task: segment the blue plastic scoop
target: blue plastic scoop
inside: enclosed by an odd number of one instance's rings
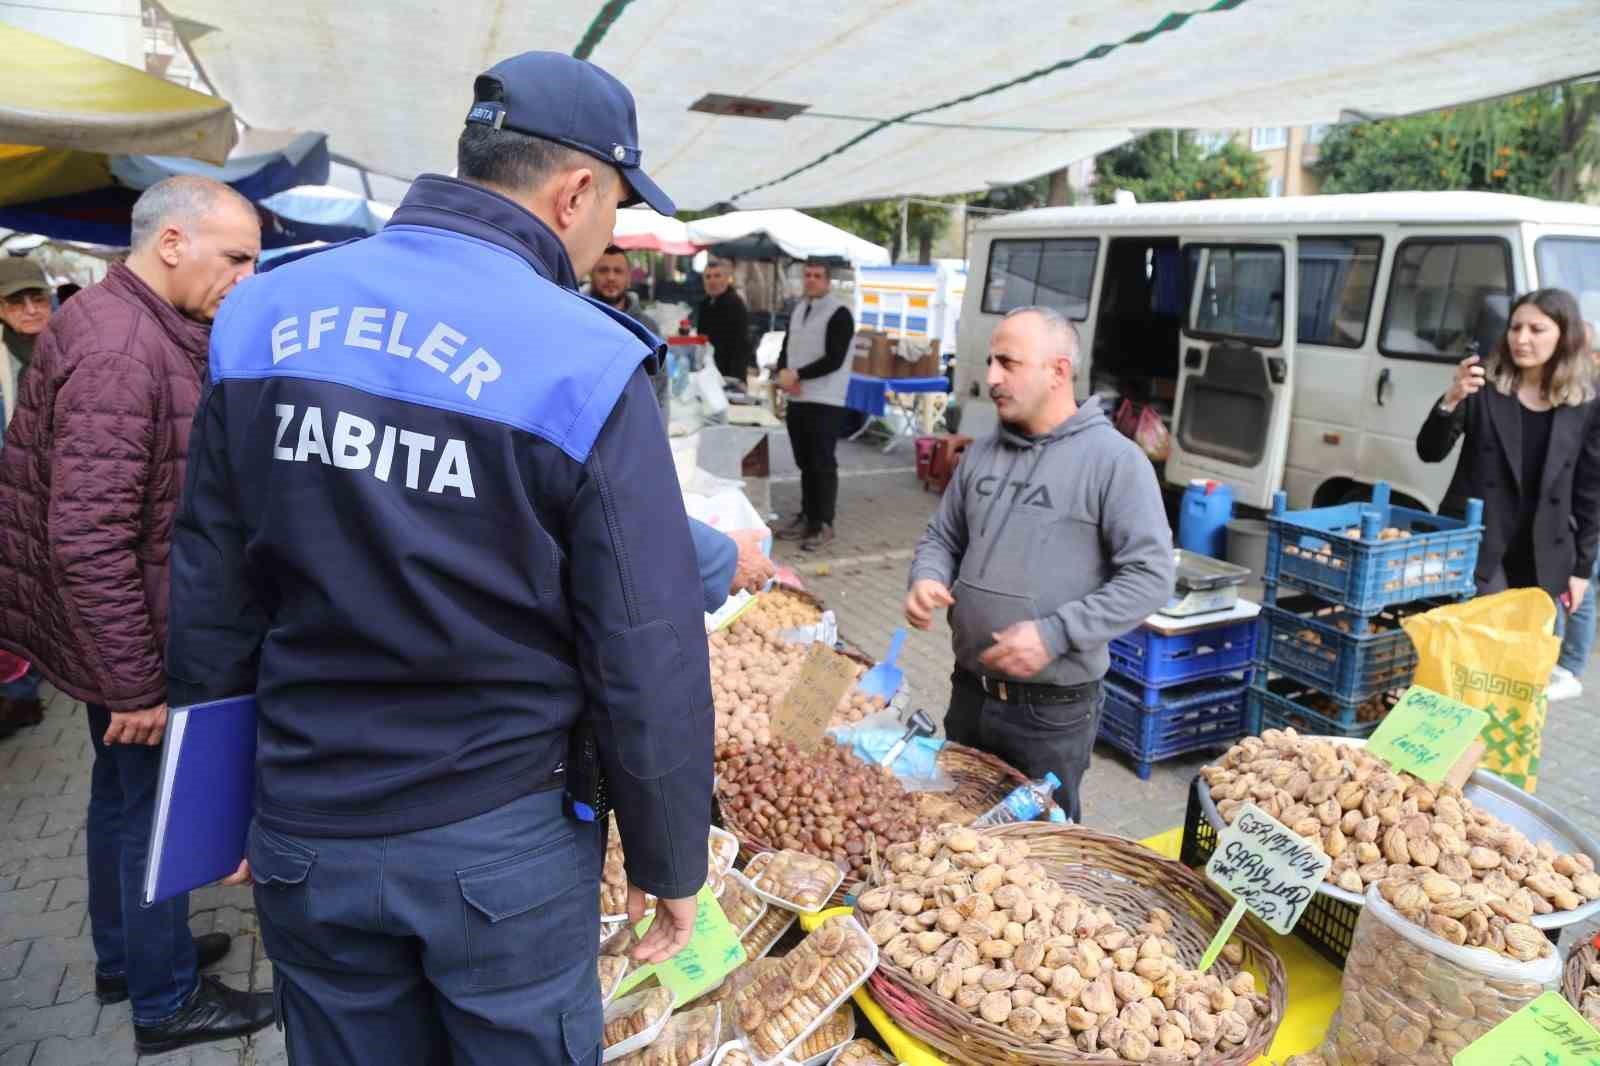
[[[906,637],[906,630],[902,627],[895,630],[885,659],[870,669],[858,684],[858,690],[869,696],[877,696],[887,701],[891,701],[903,684],[903,671],[895,664]]]

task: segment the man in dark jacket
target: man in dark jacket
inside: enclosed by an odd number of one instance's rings
[[[599,67],[556,53],[524,53],[480,75],[457,153],[459,179],[422,175],[381,234],[314,254],[257,278],[228,304],[213,333],[210,387],[201,404],[173,559],[174,610],[169,662],[176,700],[255,692],[259,714],[255,813],[246,854],[292,1062],[351,1064],[597,1062],[603,1025],[596,975],[604,820],[592,820],[595,750],[625,847],[631,917],[642,919],[646,892],[657,897],[655,917],[634,958],[660,962],[688,942],[707,868],[713,717],[701,581],[665,434],[646,373],[660,342],[630,318],[576,290],[611,238],[618,206],[642,198],[666,215],[674,206],[643,172],[632,95]]]
[[[56,687],[86,702],[95,757],[87,822],[88,908],[97,958],[96,993],[104,1004],[131,998],[136,1045],[148,1053],[255,1031],[272,1020],[271,996],[237,991],[195,972],[226,954],[229,938],[220,934],[190,939],[186,895],[143,908],[140,904],[167,711],[168,685],[163,663],[168,616],[168,554],[193,417],[206,371],[209,324],[236,283],[252,274],[261,243],[255,209],[227,186],[205,179],[178,176],[149,188],[133,206],[131,255],[54,316],[38,341],[0,460],[0,645],[32,661]]]
[[[995,433],[970,445],[915,553],[904,614],[911,625],[927,629],[934,610],[948,606],[957,666],[945,729],[950,740],[993,752],[1036,780],[1053,771],[1061,782],[1054,797],[1073,821],[1081,821],[1080,792],[1101,717],[1109,641],[1134,628],[1165,602],[1172,590],[1174,560],[1160,489],[1152,465],[1136,445],[1116,431],[1094,399],[1079,407],[1074,400],[1072,364],[1077,355],[1076,331],[1066,318],[1051,308],[1012,310],[994,332],[989,345],[989,390],[1001,422]]]
[[[589,294],[632,318],[658,338],[664,336],[656,320],[642,311],[640,297],[631,289],[631,265],[625,250],[615,245],[609,245],[589,273]],[[655,395],[664,421],[669,421],[670,380],[664,360],[651,376]]]
[[[754,355],[750,339],[749,314],[745,301],[733,287],[731,266],[723,260],[711,260],[703,273],[706,296],[697,309],[695,322],[698,332],[706,337],[712,345],[715,364],[723,376],[744,383],[750,369],[754,364]]]

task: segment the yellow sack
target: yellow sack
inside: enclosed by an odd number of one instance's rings
[[[1491,718],[1482,735],[1487,747],[1481,764],[1532,794],[1536,789],[1543,729],[1547,713],[1547,687],[1562,644],[1553,634],[1556,606],[1550,596],[1538,588],[1522,588],[1443,607],[1403,620],[1402,626],[1416,647],[1419,659],[1414,681],[1472,707],[1484,709]]]

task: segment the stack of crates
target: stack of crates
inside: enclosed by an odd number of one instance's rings
[[[1465,521],[1390,504],[1390,486],[1379,482],[1370,501],[1289,513],[1284,492],[1277,493],[1268,521],[1269,535],[1257,680],[1249,695],[1249,732],[1292,726],[1301,732],[1366,738],[1411,681],[1417,655],[1400,622],[1407,616],[1474,594],[1476,562],[1482,535],[1482,501],[1469,500]]]
[[[1149,779],[1154,762],[1180,754],[1227,745],[1246,734],[1246,696],[1252,669],[1258,619],[1251,617],[1165,632],[1148,624],[1110,643],[1111,671],[1105,679],[1106,699],[1098,737],[1132,757],[1140,779]]]

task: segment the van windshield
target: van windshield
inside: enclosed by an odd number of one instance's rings
[[[1203,251],[1203,266],[1196,280],[1200,287],[1197,299],[1191,301],[1189,332],[1199,335],[1236,339],[1271,345],[1281,344],[1283,333],[1284,256],[1281,248],[1274,246],[1213,246],[1201,248],[1190,246],[1190,256]]]
[[[1541,286],[1565,289],[1577,297],[1584,319],[1600,327],[1600,239],[1569,237],[1543,237],[1536,242],[1536,259]]]

